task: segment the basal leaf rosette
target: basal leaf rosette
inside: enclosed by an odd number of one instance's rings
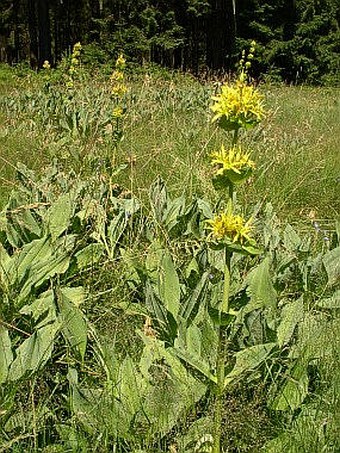
[[[225,211],[214,216],[214,218],[206,221],[207,227],[210,231],[208,235],[207,240],[212,248],[218,249],[225,248],[232,252],[236,252],[248,255],[255,255],[261,253],[261,250],[257,248],[256,243],[252,236],[252,232],[253,228],[251,219],[247,221],[240,215],[234,215],[231,211],[230,207]]]
[[[237,130],[241,128],[248,129],[252,128],[262,121],[265,116],[264,103],[264,96],[252,85],[248,84],[241,75],[238,80],[232,85],[227,84],[223,85],[220,94],[211,98],[216,102],[210,108],[215,114],[211,122],[217,122],[220,127],[228,131]]]
[[[211,155],[211,163],[215,169],[213,180],[214,187],[217,189],[221,189],[227,187],[231,184],[239,185],[250,177],[255,167],[255,163],[250,158],[250,154],[243,151],[241,146],[234,146],[227,150],[225,148],[223,144],[220,150],[214,151]]]

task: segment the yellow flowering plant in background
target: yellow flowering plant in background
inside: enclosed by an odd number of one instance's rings
[[[74,82],[78,67],[80,66],[80,57],[82,49],[82,46],[80,42],[78,42],[73,46],[72,53],[70,59],[70,65],[68,71],[66,84],[67,88],[72,89],[74,86]]]
[[[123,120],[126,110],[126,106],[125,97],[128,91],[128,87],[126,86],[125,79],[126,60],[121,53],[116,60],[114,69],[110,77],[110,95],[113,106],[111,114],[111,139],[113,146],[113,151],[110,156],[107,156],[106,161],[106,167],[111,173],[115,165],[116,153],[119,144],[123,139]]]

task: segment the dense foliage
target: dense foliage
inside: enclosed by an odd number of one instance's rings
[[[140,63],[152,62],[197,73],[208,70],[234,71],[241,47],[255,38],[260,47],[254,67],[254,75],[268,74],[273,78],[291,83],[304,82],[334,84],[339,82],[340,40],[340,9],[338,0],[279,0],[262,2],[257,0],[188,0],[184,1],[128,0],[83,0],[75,2],[68,0],[3,0],[0,9],[0,32],[1,60],[13,63],[30,60],[32,66],[42,66],[44,59],[54,63],[78,41],[86,45],[87,60],[94,64],[111,61],[118,50],[123,52],[132,60]]]

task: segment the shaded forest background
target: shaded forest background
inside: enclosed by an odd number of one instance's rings
[[[196,74],[208,71],[233,72],[241,50],[254,39],[258,45],[253,72],[256,77],[263,75],[290,83],[340,84],[340,0],[141,0],[2,0],[0,8],[0,61],[12,64],[27,62],[34,68],[41,67],[45,59],[55,65],[71,48],[74,43],[80,41],[84,46],[84,60],[95,65],[115,60],[118,52],[124,52],[128,60],[138,63],[155,63],[174,69],[189,71]]]

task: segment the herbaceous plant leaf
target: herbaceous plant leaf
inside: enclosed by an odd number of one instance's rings
[[[6,382],[9,367],[13,360],[13,356],[11,346],[11,341],[7,329],[0,324],[0,352],[1,350],[0,357],[0,384]]]
[[[20,379],[27,371],[35,372],[48,361],[52,352],[54,344],[54,340],[60,326],[58,322],[55,322],[44,326],[37,330],[18,347],[15,351],[16,356],[10,367],[8,378],[12,381]]]
[[[302,363],[298,362],[294,367],[291,374],[286,378],[286,381],[279,393],[271,405],[271,408],[275,410],[292,410],[296,409],[301,405],[308,393],[308,378],[306,366]]]
[[[225,387],[229,384],[235,379],[241,376],[244,372],[248,372],[260,366],[269,355],[275,347],[277,343],[266,343],[262,344],[255,345],[240,351],[235,354],[236,361],[234,367],[229,374],[225,377]]]
[[[159,282],[158,284],[160,297],[166,308],[174,317],[176,320],[180,306],[180,288],[179,279],[176,271],[171,257],[169,253],[165,252],[162,258],[161,262],[161,266],[159,270]]]
[[[331,250],[324,255],[323,260],[322,260],[327,273],[329,286],[332,286],[338,283],[340,283],[340,247],[338,247],[332,250]]]
[[[59,289],[57,292],[57,303],[61,320],[61,330],[64,337],[67,342],[76,355],[80,357],[83,361],[84,358],[87,344],[87,324],[81,311],[78,307],[79,299],[78,290],[76,294],[69,292],[65,294],[65,292]]]
[[[331,296],[327,298],[324,298],[318,301],[316,305],[321,308],[330,309],[340,309],[340,290],[338,290]]]
[[[288,343],[291,339],[295,329],[298,323],[302,320],[303,314],[303,298],[301,297],[296,300],[291,302],[290,301],[283,307],[281,317],[281,321],[278,327],[277,332],[278,343],[279,347],[281,347]]]
[[[62,234],[66,231],[70,224],[74,209],[74,197],[71,193],[67,193],[60,196],[56,202],[52,204],[52,205],[47,212],[47,220],[48,230],[51,235],[52,241],[54,241]]]

